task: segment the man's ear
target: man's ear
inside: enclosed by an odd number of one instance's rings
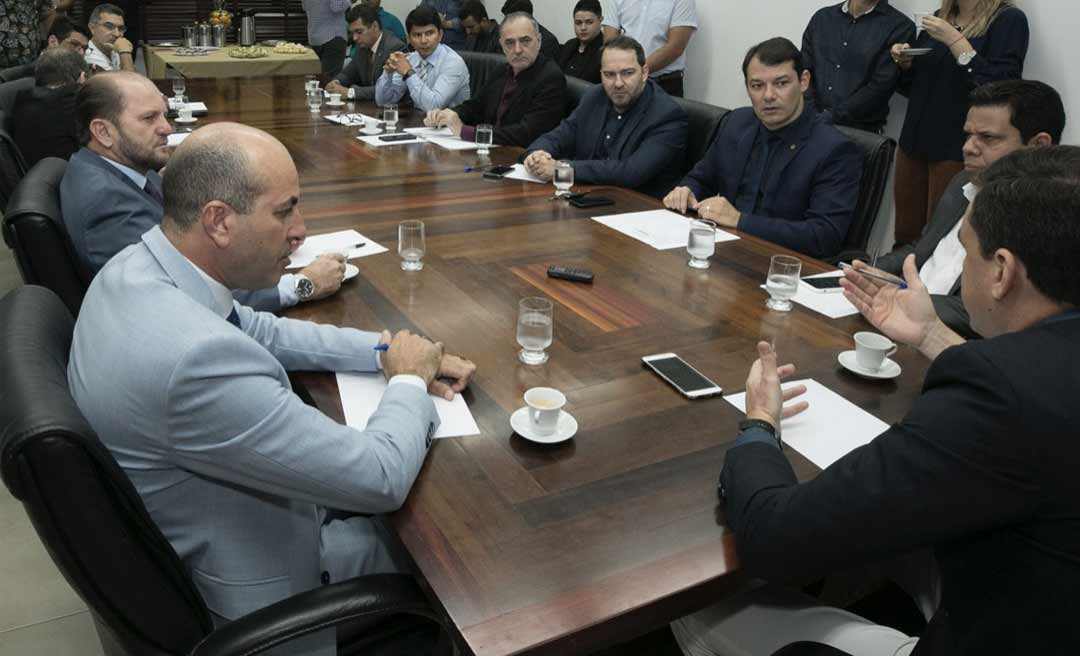
[[[214,200],[204,205],[199,216],[199,222],[208,238],[220,249],[227,249],[235,239],[237,227],[236,214],[232,207],[221,201]]]
[[[1050,146],[1053,145],[1053,139],[1047,132],[1040,132],[1027,142],[1027,146],[1040,147]]]
[[[1010,251],[1004,248],[1000,248],[993,254],[991,263],[993,275],[989,290],[993,299],[999,302],[1006,298],[1008,294],[1018,288],[1022,280],[1027,274],[1022,262]]]
[[[103,118],[93,118],[89,125],[89,131],[93,139],[106,148],[111,148],[115,144],[117,131],[116,127],[109,121]]]
[[[809,89],[811,81],[811,73],[808,69],[804,69],[804,70],[800,77],[800,83],[801,91],[805,93]]]
[[[49,35],[47,39],[47,48],[54,48],[59,45],[59,41],[55,35]]]

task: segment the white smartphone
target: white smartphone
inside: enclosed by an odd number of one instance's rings
[[[674,353],[664,353],[642,357],[643,364],[651,369],[685,396],[692,399],[719,394],[723,391],[719,386],[692,367]]]

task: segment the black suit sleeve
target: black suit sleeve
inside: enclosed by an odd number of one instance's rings
[[[1031,514],[1041,501],[1038,495],[1039,476],[1032,471],[1029,436],[1022,427],[1023,412],[1007,377],[983,356],[976,342],[947,350],[931,365],[923,392],[906,418],[863,447],[854,450],[808,483],[798,484],[791,466],[777,448],[753,442],[728,450],[721,478],[726,494],[727,524],[734,529],[739,558],[750,574],[774,580],[797,580],[1012,524]]]

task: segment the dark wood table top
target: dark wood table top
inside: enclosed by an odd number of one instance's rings
[[[192,81],[188,93],[209,106],[208,122],[228,118],[268,130],[289,147],[301,174],[302,208],[310,234],[353,227],[392,252],[353,261],[362,273],[332,298],[294,308],[288,316],[372,330],[407,328],[439,340],[479,365],[477,377],[465,396],[483,434],[437,441],[404,507],[391,517],[401,539],[467,645],[476,654],[581,653],[639,635],[716,599],[739,578],[733,538],[717,502],[716,481],[741,414],[719,397],[690,402],[641,366],[642,355],[673,350],[729,392],[742,390],[759,338],[773,339],[782,359],[799,365],[798,377],[812,377],[888,423],[901,419],[918,393],[926,365],[915,351],[902,347],[896,357],[904,374],[894,381],[864,381],[839,368],[836,357],[867,324],[858,316],[833,321],[797,305],[789,314],[766,311],[763,283],[770,255],[786,250],[751,237],[717,245],[709,271],[689,269],[685,249],[659,251],[590,220],[591,216],[658,208],[656,200],[627,190],[604,189],[617,203],[598,212],[549,201],[552,187],[515,181],[491,181],[464,169],[478,163],[475,153],[450,152],[429,144],[373,149],[353,139],[356,131],[313,117],[304,104],[303,79]],[[547,447],[515,436],[508,422],[527,388],[541,384],[561,389],[581,428],[571,441]],[[518,299],[539,294],[554,300],[554,340],[548,364],[532,368],[518,363],[515,330]],[[396,254],[396,225],[407,218],[426,222],[427,250],[423,272],[406,275]],[[303,374],[301,378],[324,413],[344,421],[335,380],[328,374]],[[591,287],[545,277],[551,263],[591,268],[597,277]],[[819,470],[790,449],[788,457],[804,480]],[[496,164],[514,160],[520,150],[499,148],[491,156]],[[828,267],[803,256],[805,274]],[[352,111],[375,111],[370,104]]]

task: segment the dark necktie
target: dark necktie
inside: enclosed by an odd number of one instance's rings
[[[148,177],[144,186],[144,191],[154,199],[158,204],[163,206],[163,195],[161,190],[158,186],[152,179]]]
[[[758,169],[753,180],[753,186],[751,194],[751,201],[753,204],[753,212],[757,212],[761,201],[761,196],[764,191],[768,179],[767,177],[771,155],[778,140],[772,133],[764,132],[762,136],[763,141],[758,163]]]
[[[227,321],[238,328],[242,330],[240,322],[239,316],[234,306],[233,308],[228,317],[227,316]]]

